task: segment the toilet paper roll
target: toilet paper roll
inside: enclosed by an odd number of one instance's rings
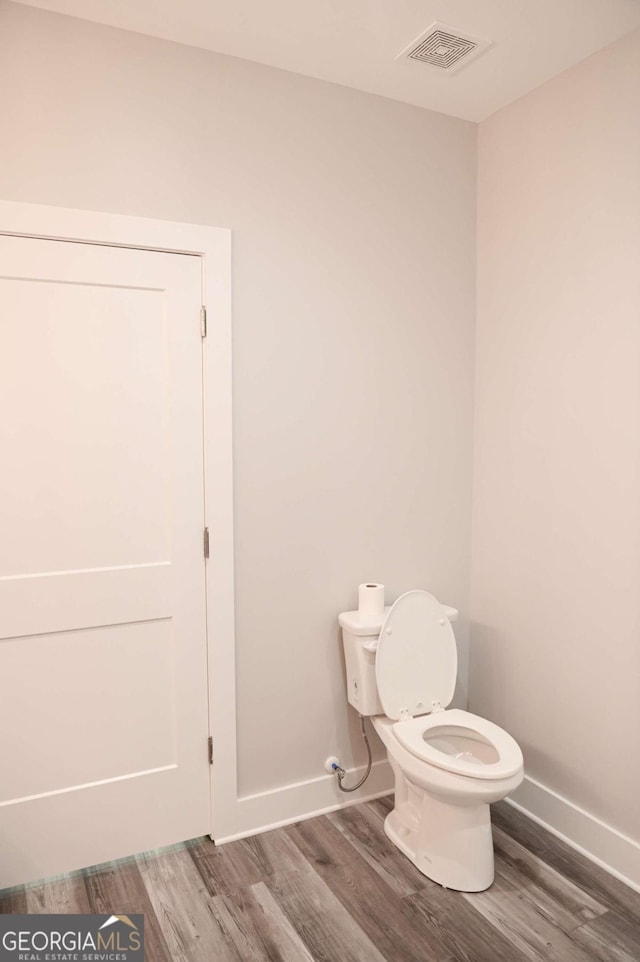
[[[358,609],[361,616],[372,619],[381,618],[384,614],[384,585],[375,583],[367,583],[359,585],[358,593],[359,601]]]

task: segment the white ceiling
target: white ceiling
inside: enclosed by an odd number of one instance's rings
[[[471,120],[478,121],[608,44],[640,26],[640,0],[318,0],[313,4],[306,0],[17,0],[22,3],[274,66]],[[393,59],[435,20],[493,42],[493,47],[458,72],[450,74],[425,65]]]

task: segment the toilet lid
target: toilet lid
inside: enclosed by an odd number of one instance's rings
[[[421,715],[431,711],[435,701],[444,709],[453,698],[457,672],[457,655],[455,637],[444,608],[434,597],[425,591],[415,590],[403,594],[391,607],[382,626],[376,654],[376,677],[379,696],[386,717],[397,720],[409,716]]]

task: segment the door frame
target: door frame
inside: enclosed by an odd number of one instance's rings
[[[212,739],[214,764],[210,768],[210,834],[215,840],[236,832],[238,802],[237,783],[235,647],[232,427],[231,354],[231,230],[223,228],[0,200],[0,234],[134,248],[200,256],[202,264],[202,302],[207,314],[207,335],[203,342],[203,387],[205,492],[205,523],[210,533],[210,555],[205,564],[206,582],[208,690],[209,694],[209,733],[203,733],[203,758],[208,736]]]

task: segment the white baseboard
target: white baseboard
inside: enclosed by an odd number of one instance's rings
[[[374,763],[369,777],[361,789],[349,794],[342,793],[338,788],[336,777],[329,774],[256,794],[240,797],[238,801],[237,830],[234,834],[214,839],[217,845],[258,834],[351,805],[379,797],[393,791],[394,783],[389,762],[385,759]],[[353,769],[348,772],[347,784],[357,781],[365,769]]]
[[[531,777],[525,776],[523,783],[507,800],[514,807],[636,891],[640,892],[640,843],[618,831]]]

